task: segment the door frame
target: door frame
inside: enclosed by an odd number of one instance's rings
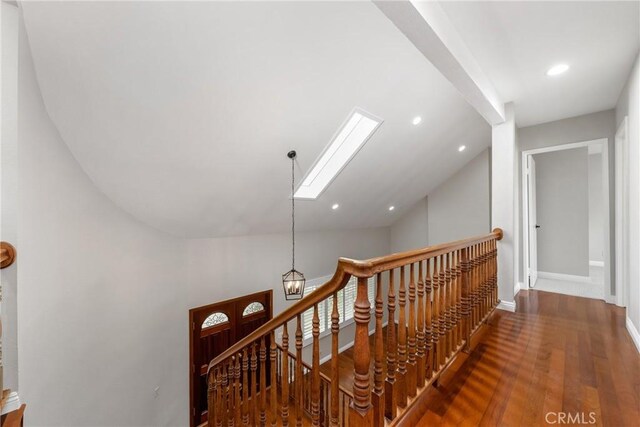
[[[616,305],[623,307],[627,306],[628,302],[629,288],[629,243],[628,239],[629,233],[629,209],[628,211],[630,181],[629,178],[629,151],[628,128],[628,116],[625,116],[616,131],[615,138],[615,214],[615,273]]]
[[[609,157],[609,141],[606,137],[597,139],[526,150],[522,152],[521,159],[522,192],[523,254],[525,288],[529,289],[529,282],[528,278],[530,266],[529,265],[529,237],[528,233],[529,227],[528,214],[529,194],[527,186],[527,173],[528,157],[537,154],[586,147],[600,147],[602,154],[602,179],[603,197],[605,201],[603,205],[604,241],[604,289],[603,296],[606,302],[610,303],[614,303],[616,298],[611,291],[611,242],[610,229],[611,221],[610,216]]]
[[[216,310],[216,308],[222,305],[228,305],[246,299],[252,299],[255,297],[262,296],[268,293],[269,300],[267,321],[273,318],[273,289],[266,289],[264,290],[249,294],[226,300],[220,301],[202,306],[194,307],[189,309],[189,321],[188,325],[189,345],[189,363],[188,367],[189,383],[189,426],[194,427],[200,423],[194,423],[193,405],[195,397],[194,392],[194,378],[195,370],[200,368],[195,366],[194,359],[194,333],[195,329],[194,314],[202,310],[207,309]]]

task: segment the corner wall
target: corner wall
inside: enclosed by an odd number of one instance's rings
[[[619,126],[625,116],[628,116],[628,127],[629,133],[628,137],[629,151],[629,224],[630,228],[629,243],[629,262],[630,266],[629,277],[629,289],[627,315],[628,320],[627,325],[629,330],[629,321],[635,331],[635,343],[640,352],[640,336],[638,332],[640,328],[640,55],[639,55],[619,98],[615,111],[615,126]]]
[[[18,258],[18,353],[21,400],[28,405],[26,420],[30,426],[105,426],[184,425],[187,415],[187,356],[186,263],[184,242],[143,225],[118,208],[98,190],[83,172],[59,136],[44,107],[36,79],[27,38],[21,21],[19,37],[18,172],[19,214],[17,238]]]

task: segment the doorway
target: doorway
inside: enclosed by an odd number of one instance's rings
[[[613,302],[615,291],[611,289],[609,191],[608,139],[601,139],[528,150],[522,153],[522,199],[524,251],[523,256],[526,287],[541,290],[600,299]]]
[[[272,290],[268,290],[209,305],[191,309],[189,311],[190,345],[190,426],[195,427],[207,421],[207,371],[209,362],[231,346],[245,337],[272,318]]]

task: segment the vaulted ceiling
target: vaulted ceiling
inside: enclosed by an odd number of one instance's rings
[[[640,1],[522,1],[510,2],[478,1],[456,1],[440,3],[459,34],[487,76],[492,82],[504,102],[514,101],[516,122],[521,127],[614,108],[640,47]],[[547,76],[546,71],[557,63],[565,63],[571,67],[567,73],[554,77]]]
[[[297,175],[301,179],[353,108],[357,106],[385,120],[381,127],[318,200],[298,203],[296,223],[300,229],[335,229],[389,225],[412,205],[490,144],[490,127],[371,2],[235,3],[211,2],[23,2],[23,14],[45,105],[66,144],[96,186],[126,211],[152,226],[179,236],[200,237],[281,232],[289,228],[290,163],[285,154],[291,149],[298,150]],[[419,126],[411,124],[415,115],[423,118]],[[469,148],[461,154],[456,148],[463,144]],[[340,209],[332,211],[331,204],[340,203]]]

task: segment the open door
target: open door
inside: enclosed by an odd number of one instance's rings
[[[529,269],[528,274],[529,288],[534,287],[536,283],[538,275],[537,260],[537,231],[540,227],[537,223],[536,210],[536,178],[535,171],[536,171],[534,159],[532,155],[528,156],[527,190],[528,196],[528,237],[529,247],[528,254],[529,258],[528,263]]]

